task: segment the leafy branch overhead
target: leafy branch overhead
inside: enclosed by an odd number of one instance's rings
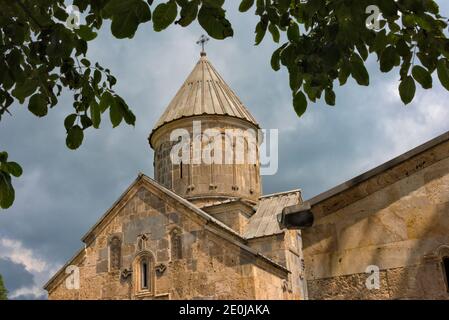
[[[70,149],[77,149],[82,143],[86,129],[99,128],[104,115],[109,113],[109,118],[114,128],[123,122],[134,126],[136,119],[126,102],[114,89],[117,80],[108,69],[87,59],[88,43],[95,39],[105,20],[109,20],[112,34],[118,39],[133,38],[140,24],[151,23],[155,31],[161,31],[172,25],[186,27],[196,20],[213,39],[224,39],[233,36],[234,32],[223,8],[225,0],[73,0],[74,4],[86,22],[77,26],[77,17],[67,14],[65,0],[0,0],[2,11],[0,18],[0,47],[2,58],[0,62],[0,119],[7,114],[12,114],[11,107],[14,101],[28,106],[29,111],[38,117],[43,117],[58,104],[58,98],[64,88],[73,93],[73,104],[64,122],[67,134],[66,143]],[[381,72],[390,72],[397,66],[400,78],[399,90],[402,101],[406,104],[413,100],[417,82],[424,90],[432,87],[432,75],[435,71],[442,85],[449,90],[449,43],[443,31],[447,26],[447,19],[442,17],[434,0],[245,0],[237,2],[228,0],[228,5],[238,5],[241,12],[253,11],[260,18],[255,28],[255,44],[260,44],[268,32],[274,42],[286,41],[272,54],[271,63],[273,70],[279,70],[283,65],[288,71],[294,109],[299,116],[305,113],[309,101],[314,102],[323,97],[328,105],[336,105],[334,83],[344,85],[350,76],[360,85],[369,86],[369,74],[364,64],[370,54],[376,54]],[[8,207],[13,197],[10,175],[2,166],[0,190],[2,196],[1,207]],[[381,10],[380,31],[367,28],[367,7],[375,5]],[[71,21],[78,27],[69,28]]]
[[[0,152],[0,208],[7,208],[11,206],[14,200],[15,192],[11,182],[11,176],[18,177],[22,176],[22,168],[16,162],[8,161],[8,154],[5,152]]]

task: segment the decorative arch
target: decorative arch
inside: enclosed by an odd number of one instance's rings
[[[174,228],[170,233],[170,240],[171,256],[171,260],[173,261],[182,259],[182,255],[183,249],[182,243],[181,230],[178,228]]]
[[[133,282],[134,290],[135,294],[141,294],[154,295],[155,289],[155,261],[154,254],[150,251],[145,250],[138,253],[135,257],[133,263]]]
[[[120,270],[121,266],[121,240],[119,236],[114,236],[110,239],[109,244],[109,271],[115,271]]]

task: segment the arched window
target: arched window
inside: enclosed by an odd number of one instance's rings
[[[174,229],[171,233],[170,237],[171,251],[171,259],[173,260],[177,260],[182,259],[182,242],[181,233],[179,229]]]
[[[153,294],[154,290],[154,259],[152,253],[148,251],[143,251],[138,254],[135,259],[134,264],[134,285],[136,294]]]
[[[119,237],[115,236],[110,240],[109,251],[109,267],[110,271],[112,271],[119,270],[121,266],[121,241]]]

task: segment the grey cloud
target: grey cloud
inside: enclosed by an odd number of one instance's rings
[[[44,119],[36,119],[24,106],[14,105],[12,117],[5,116],[0,125],[0,146],[9,152],[11,158],[23,165],[24,176],[14,180],[16,188],[16,202],[12,208],[0,213],[0,236],[20,240],[24,246],[53,265],[62,264],[81,246],[80,238],[110,206],[141,171],[153,176],[153,154],[147,142],[148,135],[157,119],[197,61],[199,49],[194,42],[203,32],[197,24],[187,30],[174,25],[162,33],[153,32],[150,25],[144,25],[132,40],[115,40],[106,29],[90,45],[91,59],[111,69],[118,79],[117,91],[125,98],[138,117],[135,128],[124,125],[112,130],[107,114],[103,119],[100,130],[89,130],[83,145],[78,151],[70,151],[65,146],[64,117],[69,114],[72,101],[70,93],[65,93],[60,102]],[[386,87],[395,83],[397,76],[381,74],[372,60],[370,66],[372,86],[365,88],[352,84],[337,90],[337,107],[329,108],[322,102],[311,105],[303,118],[297,119],[292,107],[286,71],[272,72],[269,62],[272,52],[277,46],[267,37],[259,47],[253,46],[256,17],[240,14],[234,9],[229,14],[236,31],[234,38],[223,41],[211,41],[207,47],[208,57],[264,128],[279,128],[280,167],[277,175],[263,177],[265,194],[302,187],[305,199],[327,189],[449,129],[432,118],[425,118],[429,103],[444,104],[448,94],[438,85],[432,92],[419,90],[416,102],[406,108]],[[449,13],[449,3],[441,5],[443,13]]]
[[[15,263],[10,260],[11,259],[5,258],[0,258],[0,273],[3,277],[4,283],[9,293],[11,293],[16,290],[22,288],[32,286],[34,283],[34,276],[30,272],[26,270],[24,265]]]

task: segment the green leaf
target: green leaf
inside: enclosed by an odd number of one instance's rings
[[[86,41],[90,41],[96,38],[97,37],[97,33],[92,30],[91,28],[86,25],[82,25],[78,28],[80,29],[75,29],[75,33],[79,36],[84,40]]]
[[[138,0],[138,1],[135,7],[134,6],[134,11],[138,19],[139,23],[144,23],[150,21],[152,16],[151,15],[151,11],[149,6],[148,5],[148,4],[143,1]]]
[[[197,18],[198,12],[199,2],[197,1],[190,1],[189,3],[185,4],[182,8],[180,13],[180,17],[179,21],[177,21],[178,24],[184,27],[188,26],[189,25]]]
[[[100,100],[99,107],[100,112],[103,113],[113,104],[113,98],[109,91],[105,91],[102,95]]]
[[[302,91],[298,91],[294,97],[293,101],[294,109],[299,118],[300,117],[305,113],[305,112],[307,108],[307,100],[303,92]]]
[[[127,124],[135,126],[136,117],[135,116],[129,108],[125,101],[121,98],[121,97],[117,96],[115,98],[115,103],[118,107],[119,111],[123,117],[123,118]]]
[[[6,162],[8,158],[8,153],[5,151],[1,152],[0,153],[0,163],[2,162]]]
[[[96,129],[98,129],[100,125],[101,121],[101,113],[99,103],[98,105],[95,101],[90,107],[91,118],[93,127]]]
[[[74,126],[68,130],[66,140],[66,144],[68,148],[74,150],[79,148],[79,147],[82,143],[84,138],[84,134],[82,128],[77,125]]]
[[[303,81],[303,79],[299,71],[299,69],[295,64],[294,66],[290,66],[288,69],[289,73],[289,82],[292,92],[296,92],[301,86]]]
[[[300,38],[300,33],[298,24],[296,22],[292,22],[288,28],[287,32],[287,36],[290,42],[299,42]]]
[[[340,83],[340,86],[343,86],[345,83],[346,85],[347,80],[349,77],[351,73],[351,69],[349,64],[347,62],[343,62],[341,66],[338,74],[338,78]]]
[[[439,12],[439,7],[437,3],[435,1],[431,0],[424,0],[424,5],[426,9],[427,10],[431,13],[434,14],[438,14]]]
[[[428,89],[432,88],[432,78],[429,72],[424,68],[420,66],[414,66],[412,70],[412,74],[414,79],[419,83],[421,84],[421,85],[424,89]]]
[[[277,26],[275,24],[271,23],[270,22],[268,29],[272,36],[274,42],[279,43],[280,37],[280,33]]]
[[[72,128],[77,118],[77,114],[71,114],[65,118],[64,125],[67,131],[71,128]]]
[[[84,58],[79,61],[85,66],[88,67],[90,67],[91,64],[90,61]]]
[[[336,96],[334,91],[332,89],[328,88],[326,88],[325,91],[325,100],[328,105],[333,106],[335,105]]]
[[[93,81],[95,85],[99,85],[98,84],[101,80],[101,73],[97,68],[94,72]]]
[[[444,59],[440,59],[438,62],[437,67],[437,71],[438,77],[440,81],[444,88],[449,91],[449,71],[446,60]]]
[[[115,100],[114,103],[112,103],[109,109],[110,113],[110,119],[113,126],[113,128],[117,127],[121,122],[123,118],[122,113],[120,109],[120,106]]]
[[[6,169],[7,172],[15,177],[20,177],[22,174],[22,169],[20,165],[18,163],[14,162],[7,162],[8,163],[4,163],[2,166],[3,169]]]
[[[278,71],[280,68],[280,56],[282,51],[287,45],[287,43],[286,43],[279,48],[273,52],[271,59],[271,66],[273,70]]]
[[[290,7],[292,1],[290,0],[278,0],[278,8],[281,13],[282,13],[288,10]]]
[[[177,14],[177,7],[176,2],[171,0],[166,3],[162,3],[157,6],[153,13],[153,26],[154,30],[158,32],[164,30],[174,22],[176,18]]]
[[[368,86],[369,84],[369,75],[364,65],[363,61],[357,54],[353,54],[350,61],[351,65],[351,74],[352,76],[356,81],[359,85]]]
[[[411,76],[408,76],[402,80],[399,86],[399,92],[402,100],[404,104],[408,104],[413,100],[416,90],[415,82]]]
[[[383,52],[381,55],[380,60],[380,70],[383,72],[389,72],[397,64],[399,57],[394,47],[392,46],[388,46]]]
[[[210,36],[215,39],[220,40],[233,36],[233,30],[231,24],[225,17],[225,10],[219,7],[211,7],[213,6],[203,4],[198,14],[198,21],[201,26],[208,34]]]
[[[245,12],[249,10],[254,4],[254,0],[242,0],[239,6],[239,11],[241,12]]]
[[[106,17],[118,16],[124,13],[124,12],[131,11],[134,5],[135,7],[136,0],[111,0],[107,2],[107,3],[103,9]]]
[[[151,12],[147,3],[141,0],[110,0],[104,8],[104,15],[108,18],[112,18],[111,31],[114,36],[120,39],[133,37],[137,29],[139,24],[151,20]]]
[[[83,130],[89,128],[91,125],[92,127],[92,120],[86,115],[82,115],[81,118],[81,122],[83,129]]]
[[[30,112],[39,117],[43,117],[43,116],[47,115],[48,110],[47,105],[47,101],[45,97],[43,95],[39,94],[34,94],[30,99],[29,101],[28,108]]]
[[[267,24],[261,21],[256,25],[256,31],[255,29],[256,36],[255,41],[255,45],[259,45],[262,41],[266,33],[267,28]]]
[[[15,195],[14,189],[11,183],[11,179],[10,175],[5,172],[0,171],[0,208],[5,209],[10,208],[14,201]]]
[[[119,39],[129,38],[133,38],[134,35],[138,27],[139,23],[138,19],[134,11],[127,11],[122,14],[114,16],[112,22],[111,27],[111,31],[114,36]]]
[[[33,79],[28,79],[21,83],[17,83],[13,91],[12,90],[12,95],[18,99],[20,103],[24,103],[25,99],[29,96],[33,94],[36,90],[38,86],[39,82],[37,80]]]

